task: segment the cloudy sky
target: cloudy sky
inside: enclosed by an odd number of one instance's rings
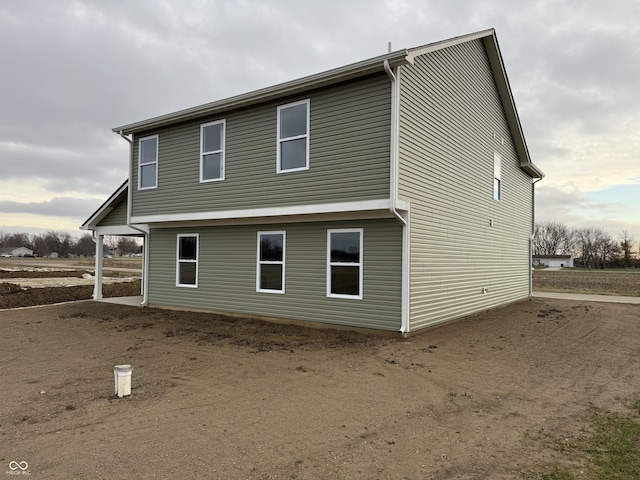
[[[537,220],[560,221],[572,226],[600,226],[616,237],[625,229],[640,240],[640,2],[636,0],[288,0],[49,0],[0,0],[0,231],[39,233],[46,229],[67,230],[80,235],[78,227],[122,182],[127,175],[128,144],[111,131],[113,127],[217,100],[386,53],[389,40],[395,51],[493,27],[497,34],[532,160],[548,175],[537,186]]]

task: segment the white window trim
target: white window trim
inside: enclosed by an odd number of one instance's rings
[[[200,183],[204,183],[222,181],[225,179],[225,157],[226,135],[226,119],[201,124],[200,129]],[[204,128],[217,124],[222,124],[222,130],[221,149],[213,151],[204,151]],[[208,154],[212,154],[216,153],[221,153],[221,178],[205,179],[203,178],[204,168],[204,156]]]
[[[502,159],[500,154],[494,151],[493,170],[493,183],[492,187],[493,193],[493,199],[499,202],[502,198],[502,181],[501,177],[502,163]],[[498,189],[496,193],[495,185],[496,179],[498,182]],[[498,168],[495,166],[498,165]]]
[[[300,101],[278,106],[277,111],[277,166],[276,173],[287,173],[291,172],[309,170],[309,157],[310,119],[310,99],[306,99]],[[281,138],[280,133],[280,120],[281,110],[299,105],[302,104],[306,104],[307,106],[306,113],[307,111],[306,124],[306,134],[291,137]],[[281,144],[285,141],[289,141],[299,139],[306,138],[306,165],[303,167],[283,170],[281,167]]]
[[[199,234],[195,233],[189,234],[177,234],[176,255],[176,287],[193,288],[198,288],[199,274],[199,246],[200,248]],[[180,260],[180,239],[185,237],[196,237],[196,260]],[[180,263],[196,263],[195,284],[180,284]]]
[[[257,245],[256,268],[256,292],[283,294],[285,293],[285,281],[286,277],[285,273],[286,265],[286,231],[257,231]],[[283,238],[283,248],[282,261],[261,261],[260,258],[261,235],[281,234]],[[260,289],[261,281],[261,265],[282,265],[282,277],[281,281],[282,285],[282,290],[264,289]]]
[[[144,190],[157,188],[158,184],[158,166],[159,144],[159,135],[151,135],[139,139],[138,148],[138,190]],[[141,159],[142,143],[143,141],[152,139],[155,138],[156,142],[156,157],[154,162],[141,163]],[[156,167],[155,172],[156,173],[155,184],[154,186],[144,187],[141,186],[142,170],[142,166],[150,165],[155,163]]]
[[[363,228],[349,228],[345,229],[327,229],[327,260],[326,283],[326,293],[327,297],[335,298],[356,299],[363,300],[363,294]],[[331,233],[352,233],[357,232],[360,234],[359,261],[358,263],[353,263],[331,262]],[[359,266],[359,295],[355,295],[335,294],[331,292],[331,266]]]

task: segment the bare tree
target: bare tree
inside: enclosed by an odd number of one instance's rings
[[[576,245],[577,251],[579,254],[584,268],[593,268],[596,257],[596,252],[597,234],[594,228],[590,227],[585,227],[576,230]]]
[[[626,230],[621,234],[620,246],[623,256],[622,261],[625,268],[631,267],[632,263],[632,253],[634,242],[634,238]]]
[[[27,233],[6,233],[0,232],[0,247],[25,247],[33,250],[33,243]]]
[[[572,253],[575,235],[575,231],[569,228],[565,225],[559,222],[537,222],[534,229],[533,252],[536,255],[567,255]]]
[[[73,241],[71,235],[65,231],[48,230],[44,237],[49,253],[57,252],[59,256],[64,257],[72,253],[73,245]]]
[[[93,256],[95,253],[95,242],[91,234],[87,233],[77,240],[75,251],[78,255],[87,256]]]
[[[111,255],[115,255],[117,250],[119,237],[112,235],[105,235],[103,238],[103,243],[104,249],[106,253]]]
[[[612,260],[620,251],[618,244],[609,234],[597,228],[598,232],[596,247],[596,252],[600,264],[600,268],[604,269],[608,261]]]
[[[38,256],[48,256],[51,252],[48,245],[44,235],[34,235],[33,237],[34,253]]]
[[[120,254],[124,255],[128,254],[137,253],[139,249],[139,247],[135,239],[130,237],[119,237],[117,245],[118,251],[119,249]]]

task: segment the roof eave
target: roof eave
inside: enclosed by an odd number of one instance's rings
[[[523,170],[533,178],[540,179],[544,178],[545,174],[544,173],[541,169],[531,162],[527,162],[529,163],[521,163],[520,167]]]
[[[520,163],[521,168],[533,178],[543,178],[544,174],[531,160],[516,107],[496,35],[495,30],[491,29],[483,32],[479,32],[477,38],[481,38],[486,50],[491,68],[494,74],[494,78],[504,109],[507,122],[513,138],[514,144]]]
[[[118,133],[129,134],[203,117],[227,110],[244,107],[263,102],[301,93],[316,88],[375,73],[384,71],[384,62],[388,61],[391,67],[409,63],[407,48],[327,71],[228,98],[134,123],[113,128],[112,131]]]

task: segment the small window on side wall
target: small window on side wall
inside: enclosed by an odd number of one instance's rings
[[[271,232],[258,232],[256,287],[256,292],[277,293],[285,293],[285,263],[286,233],[283,231],[273,231]]]
[[[226,125],[225,120],[222,120],[201,125],[201,147],[200,170],[200,182],[207,182],[224,180],[225,170],[224,166],[225,158],[225,129]]]
[[[327,247],[327,297],[363,299],[363,229],[335,229],[328,230]]]
[[[138,162],[139,169],[138,172],[138,190],[157,188],[158,168],[158,135],[153,136],[146,137],[139,139]]]
[[[502,189],[501,176],[501,155],[494,151],[494,162],[493,169],[494,175],[493,188],[493,198],[496,200],[501,200]]]
[[[181,234],[177,236],[177,251],[176,274],[176,286],[184,287],[197,288],[198,284],[198,260],[199,234]]]
[[[285,105],[279,106],[277,112],[277,173],[291,172],[295,171],[306,170],[309,168],[309,108],[310,104],[309,99]]]

